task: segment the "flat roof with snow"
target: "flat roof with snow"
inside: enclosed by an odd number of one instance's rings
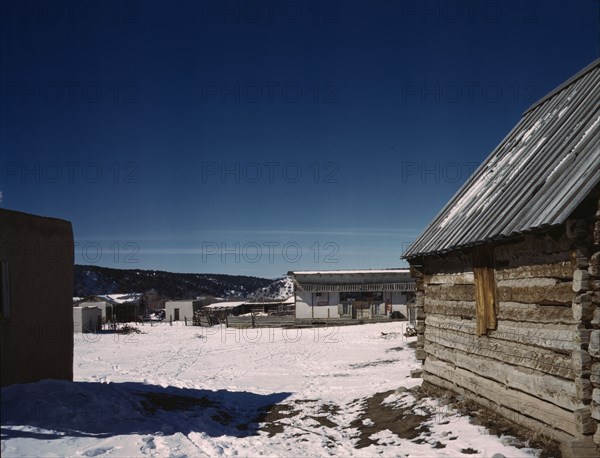
[[[232,309],[242,305],[246,303],[245,301],[233,301],[231,302],[220,302],[207,305],[203,308],[208,309]]]
[[[401,269],[360,269],[338,270],[326,270],[304,271],[292,271],[288,272],[288,275],[333,275],[338,274],[342,275],[355,274],[378,274],[401,273],[409,273],[411,269],[405,268]]]

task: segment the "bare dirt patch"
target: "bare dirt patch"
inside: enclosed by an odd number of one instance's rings
[[[363,400],[357,401],[363,406],[363,411],[359,417],[349,425],[351,428],[355,428],[359,430],[358,442],[355,447],[358,449],[367,447],[378,442],[369,438],[374,434],[387,429],[401,438],[409,440],[414,440],[423,433],[428,433],[429,429],[424,423],[429,417],[425,415],[415,414],[410,407],[403,408],[387,404],[382,403],[385,398],[395,393],[394,389],[383,393],[378,393],[371,397]]]
[[[289,403],[276,405],[272,407],[264,414],[260,420],[261,425],[260,430],[267,432],[270,437],[283,432],[286,425],[290,424],[290,419],[298,418],[302,420],[312,420],[321,426],[329,428],[334,428],[339,425],[332,420],[339,413],[340,407],[333,403],[324,403],[318,400],[296,400]],[[297,437],[305,435],[305,433],[299,433],[292,436]],[[306,414],[308,409],[311,414]],[[309,407],[306,410],[304,406]]]

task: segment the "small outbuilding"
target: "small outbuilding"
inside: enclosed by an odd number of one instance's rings
[[[287,273],[294,281],[295,309],[295,319],[350,319],[365,320],[389,317],[394,309],[405,317],[409,315],[409,304],[414,296],[415,282],[410,276],[410,269],[368,269],[362,270],[293,271]]]
[[[139,293],[121,293],[117,294],[107,294],[90,296],[82,299],[75,304],[83,307],[97,306],[101,311],[101,321],[104,325],[105,323],[126,322],[135,322],[140,319],[142,310],[142,302],[143,294]]]
[[[404,255],[416,280],[417,334],[417,357],[424,362],[423,380],[426,385],[452,391],[483,405],[525,428],[554,439],[562,444],[563,456],[597,456],[596,444],[600,443],[600,60],[597,60],[536,103],[524,113],[520,121],[441,211]]]
[[[102,320],[102,312],[100,308],[95,306],[77,306],[73,308],[73,320],[74,332],[85,333],[96,332],[100,327]]]
[[[194,312],[198,311],[202,306],[202,300],[182,300],[180,301],[165,301],[165,312],[166,320],[179,321],[193,321],[194,316]]]
[[[101,300],[93,297],[83,301],[75,304],[75,306],[80,307],[97,307],[100,312],[100,320],[101,324],[110,323],[114,321],[113,316],[113,304],[105,300]]]

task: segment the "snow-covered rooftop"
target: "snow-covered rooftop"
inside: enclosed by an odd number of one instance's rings
[[[96,295],[97,298],[116,304],[124,304],[137,301],[141,299],[143,293],[125,293],[123,294],[116,294]]]
[[[295,303],[295,300],[293,295],[291,296],[290,296],[286,299],[282,300],[260,301],[252,301],[244,302],[244,304],[251,305],[259,305],[280,304],[291,304]]]
[[[306,271],[290,271],[288,275],[317,275],[354,274],[378,274],[401,273],[409,273],[410,271],[407,267],[402,269],[373,269],[341,270],[328,270]]]
[[[230,309],[235,308],[242,305],[246,303],[247,302],[241,301],[232,301],[228,302],[220,302],[211,304],[204,307],[204,308],[211,309]]]

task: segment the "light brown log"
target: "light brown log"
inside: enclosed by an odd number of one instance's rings
[[[565,432],[552,427],[545,423],[537,420],[526,415],[520,411],[512,410],[487,399],[483,397],[477,396],[474,392],[462,387],[458,386],[447,380],[430,373],[424,371],[423,376],[424,383],[425,382],[441,388],[447,391],[452,391],[472,400],[492,411],[496,412],[508,420],[521,426],[526,428],[536,434],[540,434],[561,443],[568,442],[573,440],[573,436]]]
[[[425,299],[425,309],[426,313],[433,313],[446,315],[450,315],[471,317],[475,317],[475,301],[458,301],[438,300],[427,297]]]
[[[438,333],[433,333],[427,330],[425,334],[427,347],[431,341],[449,348],[455,348],[467,353],[493,359],[507,364],[534,369],[541,372],[571,380],[576,376],[572,366],[572,357],[554,352],[550,350],[538,348],[514,342],[508,342],[488,337],[483,339],[460,332],[448,330]],[[600,362],[598,375],[600,381]]]
[[[585,404],[590,404],[592,396],[593,388],[589,380],[584,378],[577,377],[575,380],[575,385],[577,396],[580,401]]]
[[[600,330],[593,330],[590,334],[590,339],[589,344],[588,351],[590,355],[591,356],[595,358],[600,358]]]
[[[585,247],[580,246],[574,248],[571,253],[571,264],[573,268],[580,268],[587,269],[589,265],[589,251],[587,246]]]
[[[543,286],[521,287],[514,287],[498,286],[497,293],[499,301],[545,304],[559,304],[570,305],[573,299],[572,282],[562,282],[555,285]]]
[[[585,324],[580,323],[576,325],[575,336],[575,342],[581,347],[587,347],[590,342],[592,329],[587,328]]]
[[[473,272],[461,272],[459,273],[439,273],[427,276],[424,277],[424,282],[430,285],[436,285],[434,284],[445,285],[454,285],[459,284],[474,285],[474,276]]]
[[[598,278],[600,277],[600,252],[595,252],[590,258],[588,269],[588,273],[593,277]]]
[[[542,287],[542,288],[555,286],[561,283],[561,281],[555,278],[539,277],[532,278],[510,279],[497,281],[497,287],[516,287],[523,288],[538,287]]]
[[[524,322],[499,321],[497,330],[492,330],[488,332],[489,337],[540,347],[563,353],[568,352],[569,357],[573,350],[581,348],[575,339],[577,329],[575,325],[561,324],[543,324]],[[426,317],[427,332],[434,333],[442,333],[447,330],[459,331],[468,334],[476,335],[476,325],[474,321],[440,315],[430,314]]]
[[[424,367],[425,371],[452,382],[471,391],[480,397],[484,397],[498,404],[555,427],[569,434],[576,436],[581,435],[575,423],[574,413],[520,391],[509,389],[498,383],[460,368],[455,369],[450,365],[442,361],[436,360],[432,357],[427,357]]]
[[[438,360],[443,361],[457,367],[502,384],[506,388],[519,390],[568,410],[574,411],[584,406],[579,395],[578,386],[571,381],[528,369],[508,364],[462,351],[449,349],[438,344],[431,344],[427,346],[427,353],[434,356]],[[583,380],[580,384],[582,390],[588,388]],[[591,400],[591,385],[587,379],[589,387],[589,396]],[[587,396],[588,391],[584,391]]]
[[[591,417],[595,419],[596,420],[600,421],[600,405],[596,404],[591,404],[590,408],[591,412]]]
[[[573,314],[570,307],[560,306],[529,304],[514,302],[500,302],[498,316],[499,320],[503,320],[523,322],[546,323],[552,323],[575,324],[580,321],[573,319]]]
[[[548,264],[528,265],[511,268],[506,268],[496,269],[496,280],[499,281],[514,279],[537,278],[543,277],[554,278],[564,280],[568,280],[572,279],[573,268],[567,260],[559,263]]]
[[[590,288],[590,276],[587,270],[578,269],[574,271],[573,276],[572,288],[573,292],[578,293],[587,292]]]
[[[578,321],[588,321],[593,319],[595,307],[592,303],[592,299],[591,295],[587,294],[583,294],[576,296],[572,304],[573,318]]]
[[[591,370],[590,381],[594,387],[596,387],[600,388],[600,362],[594,362],[591,367]]]
[[[474,318],[470,319],[462,319],[458,317],[441,315],[437,314],[429,313],[426,318],[427,332],[430,333],[442,333],[446,330],[450,330],[462,332],[467,334],[476,335],[476,324]]]
[[[574,412],[575,421],[577,428],[578,432],[584,435],[588,435],[594,433],[596,429],[596,421],[592,417],[590,408],[586,406],[586,407],[579,409]]]
[[[474,285],[455,285],[451,286],[447,285],[427,285],[425,292],[425,296],[432,299],[443,300],[450,300],[461,301],[459,300],[471,301],[475,301],[475,292]]]
[[[600,307],[594,305],[594,309],[593,318],[592,317],[591,323],[592,327],[596,328],[600,328]]]
[[[585,376],[589,376],[591,370],[592,360],[590,356],[587,351],[583,350],[574,350],[572,354],[572,366],[574,371],[576,375],[580,377]]]

